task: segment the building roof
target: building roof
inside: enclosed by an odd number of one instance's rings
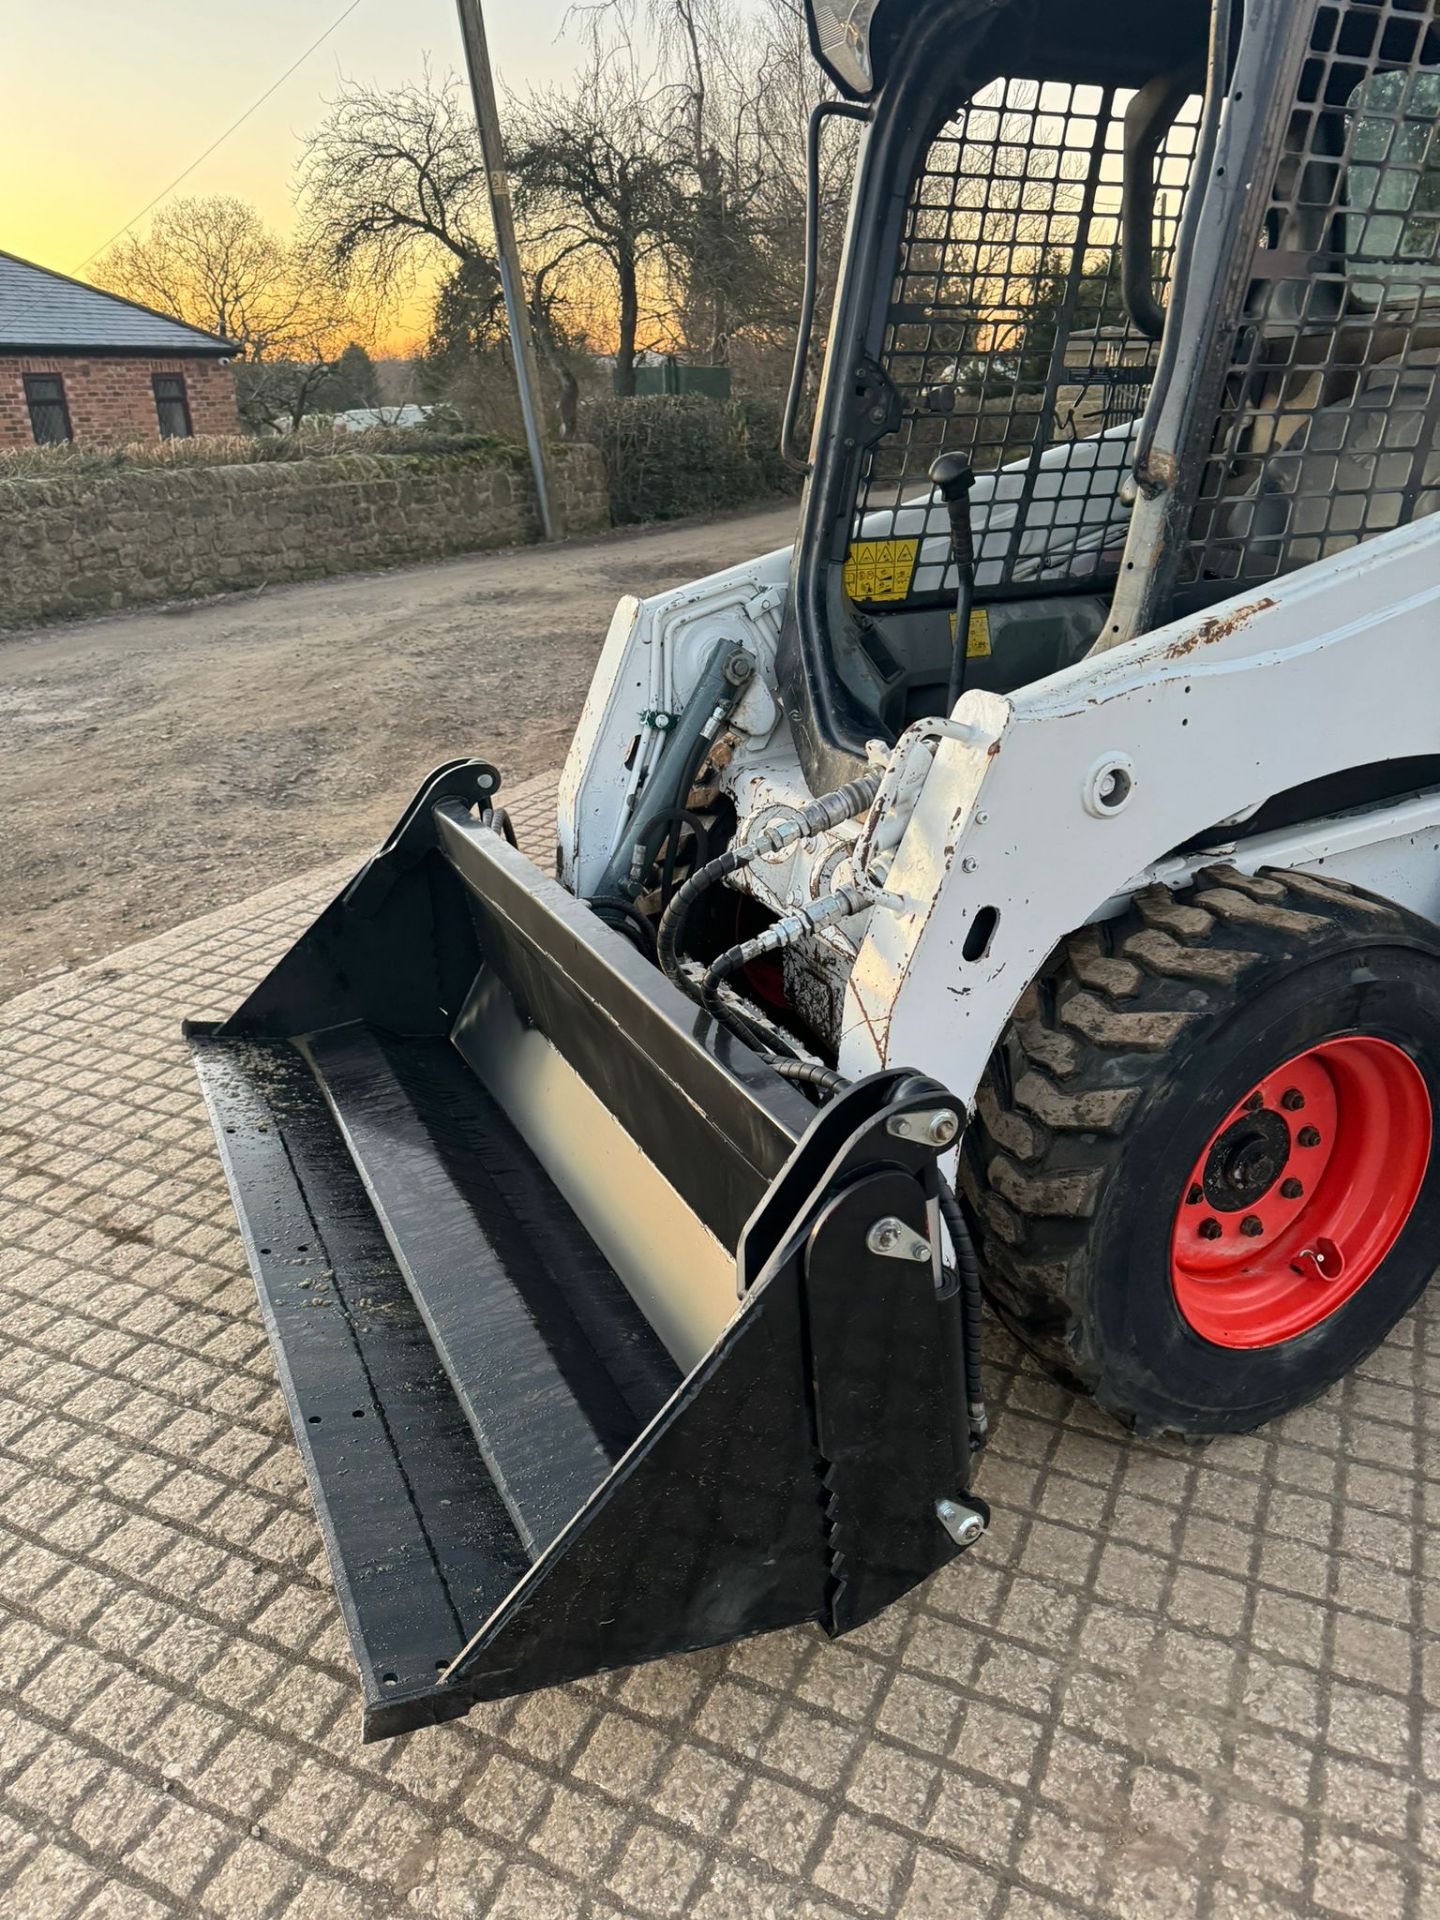
[[[0,352],[68,353],[94,351],[131,354],[223,356],[238,353],[237,346],[187,324],[0,250]]]

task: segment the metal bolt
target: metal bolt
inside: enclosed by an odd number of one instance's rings
[[[1293,1200],[1302,1197],[1303,1187],[1301,1180],[1294,1178],[1287,1178],[1282,1184],[1280,1190],[1282,1197]]]
[[[983,825],[987,823],[989,817],[987,811],[981,810],[976,813],[975,818],[977,825]]]
[[[962,871],[966,873],[972,873],[977,870],[978,863],[976,859],[972,857],[967,857],[961,860]]]
[[[1200,1223],[1198,1230],[1199,1236],[1204,1239],[1211,1240],[1220,1238],[1223,1230],[1218,1220],[1210,1217]]]
[[[1299,1145],[1303,1147],[1314,1147],[1319,1145],[1321,1141],[1321,1135],[1318,1129],[1312,1125],[1308,1125],[1300,1129],[1296,1137]]]
[[[1303,1109],[1306,1103],[1304,1094],[1298,1088],[1290,1088],[1283,1093],[1280,1104],[1286,1111],[1297,1111]]]
[[[869,1251],[880,1256],[917,1261],[930,1261],[932,1253],[929,1241],[915,1232],[904,1222],[892,1216],[885,1216],[873,1223],[866,1236],[866,1245]]]
[[[1198,1184],[1193,1184],[1187,1193],[1186,1204],[1191,1205],[1198,1204],[1203,1198],[1203,1188]]]
[[[954,1140],[959,1130],[959,1120],[953,1111],[944,1107],[893,1115],[886,1122],[886,1131],[894,1137],[922,1142],[928,1145],[947,1146]]]
[[[1258,1091],[1247,1098],[1244,1104],[1244,1111],[1253,1112],[1263,1109],[1264,1103],[1263,1094]]]
[[[871,421],[877,424],[883,423],[886,418],[886,408],[882,405],[878,405],[870,409],[870,416]]]
[[[1257,1237],[1264,1233],[1263,1223],[1258,1216],[1251,1214],[1244,1217],[1240,1224],[1240,1232],[1247,1237]]]
[[[937,1516],[951,1538],[961,1547],[973,1546],[986,1531],[986,1520],[979,1511],[963,1503],[942,1497],[936,1504]]]

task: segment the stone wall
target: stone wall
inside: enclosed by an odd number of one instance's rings
[[[163,601],[406,563],[534,541],[540,532],[530,472],[481,452],[437,455],[343,455],[225,467],[122,471],[111,475],[0,482],[0,629]],[[593,447],[578,445],[558,451],[556,486],[568,533],[579,536],[609,526],[609,504],[601,459]]]
[[[71,433],[77,444],[111,446],[134,440],[158,440],[161,432],[152,378],[157,374],[178,375],[183,381],[192,430],[197,435],[233,434],[239,430],[234,374],[228,363],[194,356],[180,357],[69,355],[0,356],[0,447],[23,447],[35,444],[24,381],[25,374],[49,374],[61,379]]]

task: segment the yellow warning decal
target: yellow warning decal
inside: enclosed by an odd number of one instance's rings
[[[858,603],[900,602],[907,596],[919,549],[919,538],[855,541],[850,547],[844,571],[844,585],[849,598]]]
[[[992,652],[988,609],[980,608],[972,611],[969,618],[966,655],[967,659],[989,659]],[[953,647],[956,632],[957,616],[953,611],[950,616],[950,638]]]

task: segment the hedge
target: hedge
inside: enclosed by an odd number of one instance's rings
[[[579,438],[598,447],[604,462],[614,522],[618,525],[708,513],[799,490],[799,478],[782,463],[778,450],[780,410],[771,400],[748,396],[723,403],[694,395],[594,399],[581,407]]]
[[[200,436],[131,443],[115,447],[95,447],[67,442],[0,450],[0,480],[45,480],[80,479],[122,472],[224,467],[364,454],[413,456],[484,453],[498,464],[517,465],[525,461],[524,452],[491,435],[421,425],[413,427],[374,427],[366,430],[304,429],[298,433],[259,437],[243,434]]]

